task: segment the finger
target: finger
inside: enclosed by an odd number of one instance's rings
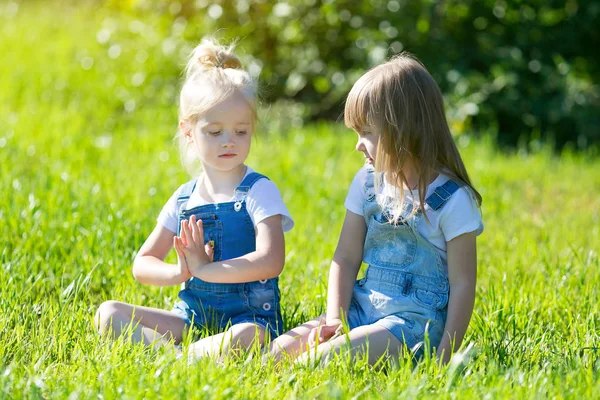
[[[192,239],[194,244],[198,244],[199,240],[198,239],[198,231],[196,221],[196,216],[194,215],[192,215],[189,222]]]
[[[317,343],[322,343],[324,340],[324,328],[323,326],[319,326],[316,331],[316,335],[315,339]]]
[[[214,260],[214,241],[209,241],[205,246],[205,251],[209,258],[211,262]]]
[[[184,242],[184,238],[182,237],[178,237],[177,240],[177,245],[176,250],[178,255],[182,260],[186,258],[186,257],[190,255],[190,250]]]
[[[189,218],[188,223],[188,225],[190,233],[190,239],[191,237],[190,245],[192,245],[193,246],[195,242],[194,228],[196,218],[195,215],[193,215]]]
[[[185,248],[183,245],[182,241],[179,237],[175,237],[174,240],[174,245],[178,259],[178,263],[185,271],[189,272],[189,269],[187,263],[187,259],[185,253]]]
[[[336,338],[340,336],[341,334],[341,330],[333,326],[329,328],[327,338],[328,336],[327,340],[331,340]]]
[[[182,247],[181,239],[179,237],[175,236],[174,239],[174,246],[176,253],[179,258],[183,258],[184,256],[183,252]]]
[[[187,242],[185,238],[184,229],[185,226],[187,222],[186,220],[182,220],[180,224],[180,228],[179,239],[181,240],[181,244],[185,247],[187,247]]]
[[[326,336],[328,336],[328,327],[324,326],[319,329],[319,333],[318,337],[319,339],[319,343],[326,341]]]
[[[183,231],[181,236],[183,237],[186,245],[186,247],[190,247],[193,243],[193,242],[190,229],[189,222],[188,220],[184,220],[183,227]]]
[[[323,342],[330,340],[333,335],[334,337],[334,332],[335,328],[331,326],[323,326],[321,330],[320,340]]]
[[[308,342],[311,347],[315,345],[316,341],[316,338],[318,334],[318,328],[312,328],[309,334],[308,341]]]
[[[198,243],[200,244],[204,243],[204,236],[203,223],[201,219],[198,219],[195,225],[197,229],[198,239]]]

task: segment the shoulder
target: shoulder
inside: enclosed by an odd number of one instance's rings
[[[179,206],[181,201],[187,201],[189,198],[193,189],[194,184],[196,180],[188,182],[181,185],[176,189],[163,207],[158,218],[158,222],[171,231],[176,233],[177,229],[179,212]]]
[[[448,201],[449,208],[454,210],[459,209],[473,209],[478,210],[477,201],[470,187],[463,185],[458,185],[460,186],[452,195]]]
[[[279,190],[276,184],[267,178],[262,178],[254,182],[250,189],[246,198],[247,209],[255,226],[263,220],[271,216],[278,215],[282,215],[282,225],[284,232],[288,231],[293,227],[294,222],[289,212],[286,207]]]
[[[351,184],[351,188],[358,190],[364,191],[370,179],[372,179],[374,174],[374,167],[369,164],[365,164],[355,175]]]
[[[430,208],[441,205],[438,211],[442,211],[450,206],[454,206],[460,204],[467,206],[472,204],[477,208],[477,203],[472,191],[469,187],[463,184],[444,173],[440,173],[438,177],[431,183],[427,189],[426,202],[428,203],[425,207]],[[445,201],[441,199],[446,197]]]
[[[191,180],[191,181],[181,184],[172,194],[167,203],[168,204],[173,203],[171,204],[176,204],[181,197],[185,197],[189,198],[194,188],[194,187],[196,180]]]
[[[344,204],[346,209],[357,215],[363,215],[363,203],[366,196],[367,185],[373,174],[374,170],[373,166],[369,164],[365,164],[355,175],[348,191]]]
[[[179,186],[177,190],[175,191],[173,196],[177,198],[178,199],[189,198],[189,197],[195,189],[196,187],[197,179],[193,179]]]
[[[247,170],[245,175],[240,184],[240,186],[252,186],[257,183],[264,180],[269,180],[269,178],[265,175],[259,172],[255,171],[250,167],[247,167]]]
[[[250,167],[247,167],[247,172],[240,186],[245,185],[251,186],[248,192],[248,197],[260,197],[262,192],[265,190],[270,190],[277,189],[277,186],[269,178],[269,177],[259,172],[254,170]]]
[[[471,189],[467,186],[461,185],[451,196],[439,211],[440,228],[441,228],[447,241],[462,234],[475,231],[477,235],[483,233],[483,223],[480,210],[475,197]]]
[[[197,191],[197,183],[198,179],[193,179],[180,185],[173,193],[169,199],[165,207],[169,206],[174,214],[178,214],[183,204],[188,204],[191,198],[193,198],[192,194]]]
[[[250,189],[248,193],[248,197],[255,199],[269,198],[269,196],[275,194],[279,197],[279,190],[276,184],[265,176],[263,174],[262,177],[255,182]]]
[[[370,175],[372,176],[374,174],[375,170],[374,166],[371,164],[365,164],[364,166],[360,168],[358,172],[355,174],[355,178],[354,179],[359,181],[364,184],[366,184],[367,180],[368,180]]]

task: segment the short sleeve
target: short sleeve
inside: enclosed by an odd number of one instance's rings
[[[475,199],[471,191],[467,188],[463,187],[454,193],[441,210],[440,215],[440,228],[447,242],[465,233],[474,232],[478,235],[482,233],[484,228],[480,211],[478,207]]]
[[[259,223],[270,216],[278,215],[282,215],[282,227],[284,232],[290,231],[295,224],[281,197],[281,195],[276,185],[271,181],[267,179],[260,179],[251,188],[246,199],[246,208],[255,227]]]
[[[169,199],[162,209],[156,221],[169,230],[175,233],[177,232],[178,224],[178,217],[177,200],[182,187],[180,186],[173,194]]]
[[[345,208],[355,214],[363,216],[363,207],[365,196],[366,182],[368,173],[367,166],[361,168],[355,176],[351,184],[346,198],[344,204]]]

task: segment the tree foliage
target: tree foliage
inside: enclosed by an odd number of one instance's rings
[[[244,53],[251,55],[252,71],[260,75],[265,101],[285,106],[289,117],[300,121],[338,118],[343,108],[343,101],[352,84],[364,71],[400,51],[408,51],[419,57],[432,73],[445,94],[453,132],[458,135],[464,132],[495,131],[503,144],[517,144],[520,138],[527,141],[552,140],[558,147],[568,143],[580,148],[600,142],[600,71],[598,47],[600,43],[597,27],[600,3],[590,0],[547,1],[543,0],[434,0],[409,1],[403,0],[334,1],[330,0],[289,0],[285,2],[230,0],[134,1],[124,2],[107,1],[109,6],[142,14],[161,14],[177,28],[173,38],[193,45],[202,35],[216,32],[218,37],[228,40],[238,39]]]

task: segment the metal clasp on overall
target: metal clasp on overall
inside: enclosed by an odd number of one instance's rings
[[[242,206],[242,201],[236,201],[234,204],[234,209],[237,213],[238,212],[241,210]]]
[[[242,204],[247,196],[248,193],[251,187],[245,186],[241,187],[238,187],[235,192],[236,198],[239,199],[235,201],[234,206],[234,211],[239,212],[242,208]],[[238,198],[238,194],[242,197]]]

